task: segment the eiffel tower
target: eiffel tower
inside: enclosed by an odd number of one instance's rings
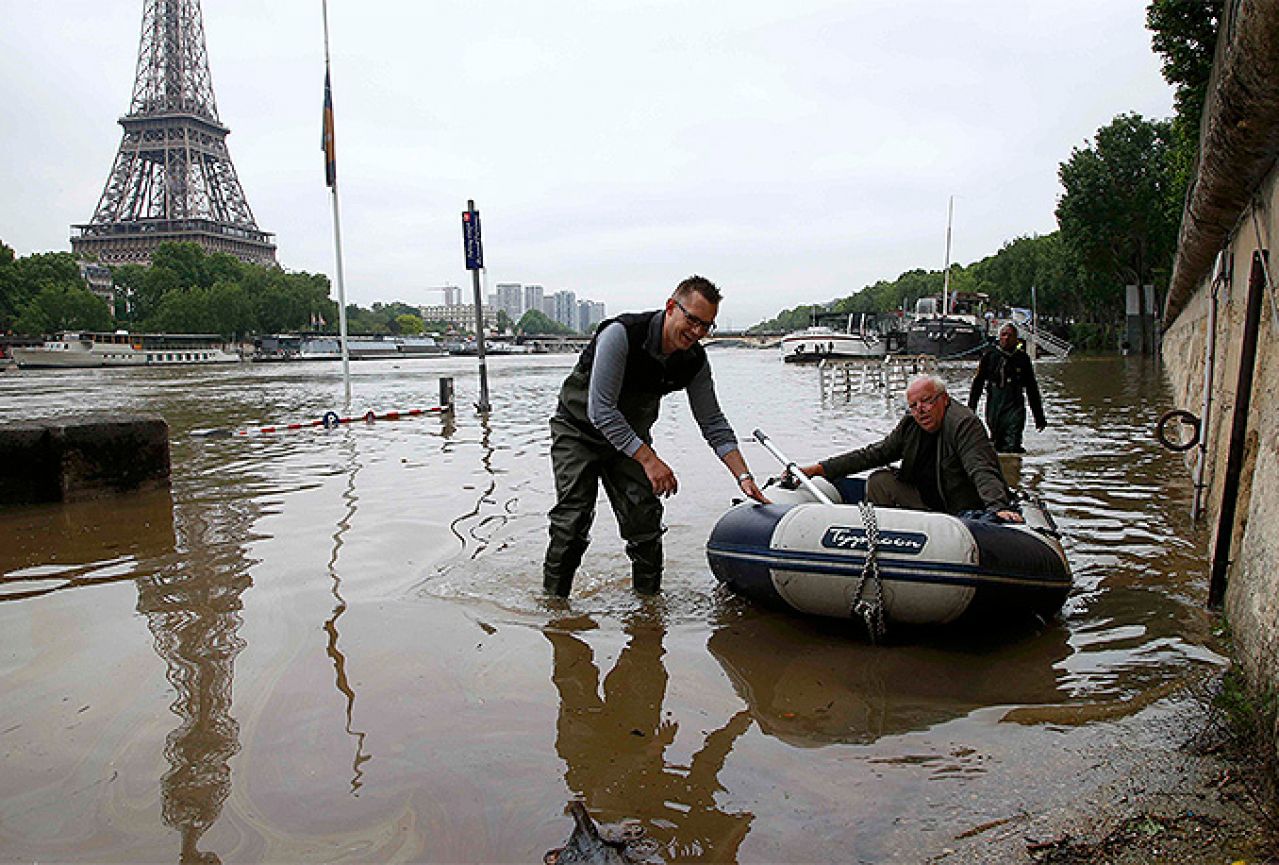
[[[234,169],[225,140],[230,130],[219,121],[211,82],[199,0],[144,0],[143,24],[130,110],[119,122],[124,131],[114,165],[90,223],[73,226],[72,249],[78,257],[112,265],[130,263],[149,264],[151,254],[162,242],[196,242],[209,252],[225,252],[247,262],[276,266],[273,235],[258,228]]]

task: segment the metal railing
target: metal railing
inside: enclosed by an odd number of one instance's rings
[[[1058,357],[1066,357],[1074,347],[1071,343],[1048,332],[1040,330],[1034,327],[1029,316],[1023,312],[1015,311],[1009,321],[1015,325],[1028,342],[1033,342],[1037,348],[1048,354]]]

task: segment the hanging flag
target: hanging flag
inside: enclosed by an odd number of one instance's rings
[[[322,148],[325,154],[326,185],[331,188],[336,185],[335,135],[330,76],[329,71],[326,67],[324,94]]]

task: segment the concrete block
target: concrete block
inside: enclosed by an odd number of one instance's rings
[[[95,414],[0,426],[0,502],[21,504],[45,501],[77,500],[145,487],[167,484],[170,473],[169,427],[161,417]]]
[[[51,431],[47,424],[24,422],[0,426],[0,504],[54,501],[61,499],[61,487],[53,449]]]

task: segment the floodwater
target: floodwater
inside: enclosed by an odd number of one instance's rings
[[[703,545],[737,488],[700,439],[683,398],[668,399],[655,444],[682,481],[667,510],[665,593],[654,601],[635,597],[611,512],[602,505],[593,543],[568,604],[540,597],[540,563],[552,494],[546,421],[573,356],[490,358],[491,416],[477,415],[475,360],[447,358],[354,363],[351,415],[434,406],[441,376],[456,377],[458,414],[228,438],[193,435],[209,428],[239,430],[342,412],[340,366],[332,363],[157,370],[13,371],[0,375],[0,421],[97,409],[160,413],[171,425],[172,488],[95,502],[0,510],[0,861],[85,862],[535,862],[569,835],[564,801],[579,795],[599,821],[639,820],[669,862],[918,862],[948,855],[961,840],[1023,815],[1061,807],[1120,773],[1137,714],[1156,711],[1170,692],[1221,664],[1202,605],[1207,586],[1201,538],[1188,523],[1190,484],[1178,457],[1156,447],[1149,432],[1168,402],[1157,368],[1140,358],[1084,357],[1038,365],[1051,427],[1027,434],[1028,455],[1005,460],[1005,471],[1048,501],[1060,525],[1078,584],[1059,620],[1019,634],[894,634],[873,646],[850,623],[806,620],[760,609],[717,588]],[[877,395],[824,401],[815,369],[784,366],[773,352],[723,348],[711,352],[722,404],[743,439],[758,425],[800,462],[870,441],[894,425],[902,404]],[[758,475],[777,472],[772,458],[751,442],[743,450]],[[955,392],[966,394],[971,365],[943,369]]]

